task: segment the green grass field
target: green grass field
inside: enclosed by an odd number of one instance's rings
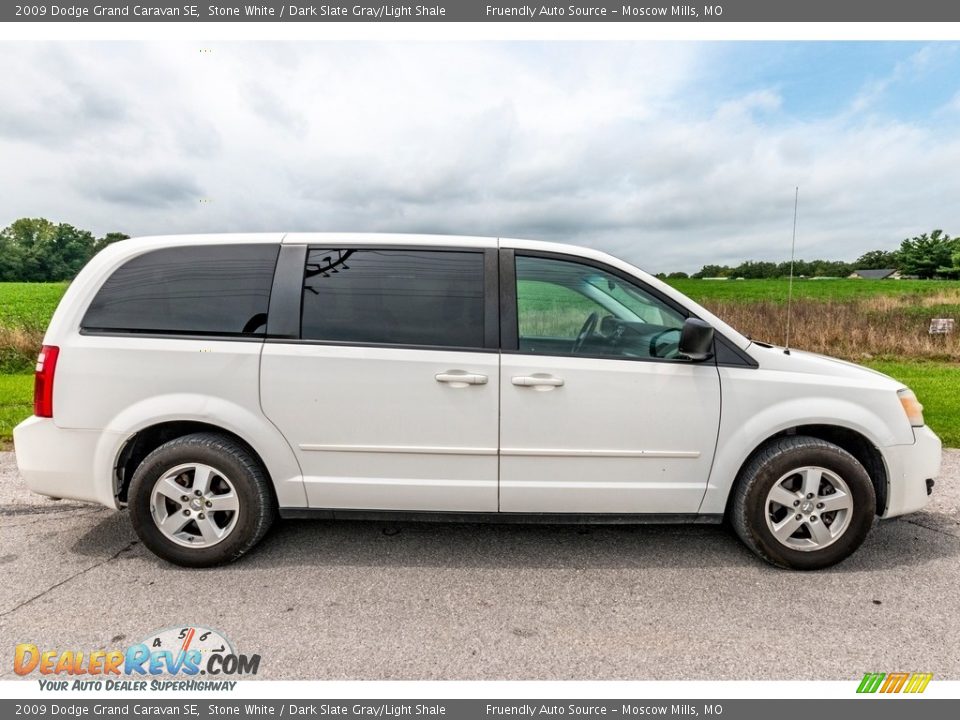
[[[12,428],[32,412],[32,376],[30,372],[44,329],[66,287],[66,283],[0,283],[0,371],[0,420],[0,443],[9,441]],[[894,312],[885,308],[885,298],[889,298],[897,312],[923,313],[918,322],[935,313],[960,320],[960,283],[945,281],[796,280],[793,297],[802,300],[837,303],[866,301],[876,306],[864,315],[870,323],[878,322],[875,313]],[[927,421],[949,447],[960,447],[960,356],[945,362],[922,361],[899,357],[879,357],[856,360],[890,375],[914,389],[924,406]],[[788,284],[781,280],[730,280],[724,281],[678,280],[670,284],[704,305],[748,306],[784,301]],[[525,298],[532,308],[546,312],[554,308],[557,298],[530,291]],[[578,325],[583,320],[578,313],[576,318],[566,318],[563,323]],[[899,307],[905,295],[910,307]]]
[[[940,437],[946,447],[960,448],[960,363],[872,361],[866,365],[878,371],[895,378],[912,389],[924,406],[924,416],[927,423]]]
[[[839,302],[881,296],[887,297],[908,295],[931,296],[942,294],[955,296],[954,302],[960,303],[960,282],[953,281],[901,280],[865,280],[849,279],[821,280],[795,279],[793,285],[793,298]],[[789,284],[787,279],[755,280],[722,280],[677,279],[666,281],[673,287],[698,302],[715,301],[725,301],[745,303],[763,301],[786,302]]]
[[[59,301],[67,287],[67,283],[0,283],[0,328],[21,328],[39,330],[45,329]]]

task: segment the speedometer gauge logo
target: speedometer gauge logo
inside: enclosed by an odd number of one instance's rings
[[[211,628],[197,625],[166,628],[150,634],[141,642],[153,652],[164,651],[170,652],[174,656],[180,655],[185,656],[191,652],[200,654],[200,660],[195,664],[201,668],[207,668],[210,659],[214,654],[222,656],[232,656],[236,654],[232,644],[221,631]],[[201,669],[199,674],[206,674],[205,670]]]

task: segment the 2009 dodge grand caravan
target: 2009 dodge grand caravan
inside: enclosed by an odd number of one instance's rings
[[[145,237],[116,243],[97,255],[71,284],[51,321],[37,365],[34,415],[14,430],[21,474],[34,492],[127,508],[143,544],[163,558],[182,565],[206,566],[236,559],[260,541],[275,517],[407,517],[439,519],[605,522],[716,522],[725,518],[755,553],[778,566],[812,570],[838,562],[860,546],[874,520],[921,509],[939,471],[941,442],[924,424],[921,407],[910,391],[886,376],[841,361],[753,342],[689,299],[634,267],[598,251],[557,244],[490,238],[316,234]]]

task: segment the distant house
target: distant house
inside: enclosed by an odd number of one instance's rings
[[[847,277],[861,279],[901,279],[902,277],[900,270],[889,268],[887,269],[856,269]]]

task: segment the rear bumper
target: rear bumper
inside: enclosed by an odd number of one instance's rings
[[[109,449],[121,441],[119,434],[97,431],[58,428],[51,419],[32,416],[18,425],[13,431],[16,459],[20,473],[31,491],[46,496],[92,502],[112,508],[118,507],[113,491],[112,470],[109,462],[98,462],[98,458],[112,457]]]
[[[936,479],[940,472],[942,445],[940,439],[927,426],[914,429],[915,441],[914,445],[901,445],[884,448],[883,452],[887,463],[888,479],[888,494],[886,507],[881,516],[886,518],[902,515],[922,509],[928,502],[927,480]]]

